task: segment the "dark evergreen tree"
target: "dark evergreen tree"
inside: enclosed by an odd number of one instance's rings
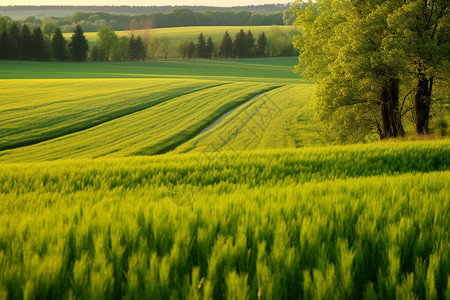
[[[206,58],[212,58],[212,57],[214,53],[214,44],[211,37],[209,37],[206,44]]]
[[[194,42],[190,39],[185,39],[181,41],[178,48],[180,54],[182,55],[183,59],[190,59],[193,57],[194,57],[196,49]]]
[[[135,51],[136,59],[139,60],[145,60],[146,58],[146,48],[142,39],[140,36],[138,36],[135,42]]]
[[[7,59],[9,55],[8,40],[8,36],[6,30],[6,29],[2,31],[0,35],[0,59]]]
[[[69,50],[71,59],[75,61],[85,61],[87,58],[88,46],[88,42],[81,27],[77,25],[73,35],[69,44]]]
[[[136,38],[132,35],[129,42],[130,43],[129,47],[128,54],[130,60],[145,60],[146,56],[146,51],[145,46],[140,36]]]
[[[32,40],[32,58],[38,60],[48,60],[48,54],[44,44],[44,37],[42,31],[40,27],[36,27],[33,31]]]
[[[199,58],[207,58],[207,54],[206,43],[203,33],[200,33],[196,46],[196,57]]]
[[[67,49],[66,45],[67,45],[66,41],[60,29],[58,28],[57,27],[53,36],[52,41],[52,46],[54,58],[58,61],[63,61],[67,60]]]
[[[28,60],[33,58],[33,43],[32,36],[31,32],[29,28],[25,23],[20,30],[19,39],[19,53],[20,53],[19,57],[22,59]]]
[[[250,30],[249,30],[247,34],[247,56],[250,57],[255,57],[256,55],[255,39],[254,39],[253,35]]]
[[[96,62],[97,61],[105,61],[107,60],[105,51],[98,45],[95,45],[92,49],[89,56],[89,60],[92,61]]]
[[[234,41],[233,48],[234,52],[234,56],[240,58],[247,57],[248,50],[247,45],[247,37],[246,33],[242,30],[238,33],[237,33]]]
[[[233,42],[228,32],[229,31],[226,31],[223,37],[220,47],[219,51],[219,55],[224,58],[228,58],[233,56]]]
[[[19,58],[20,46],[19,28],[17,23],[13,21],[12,22],[8,22],[7,26],[8,46],[8,59],[15,59]]]
[[[128,56],[129,60],[136,60],[136,40],[134,36],[134,34],[132,34],[130,38],[129,43]]]
[[[257,41],[256,48],[256,55],[260,57],[264,57],[267,56],[267,45],[268,45],[266,36],[264,32],[262,32],[259,36]]]

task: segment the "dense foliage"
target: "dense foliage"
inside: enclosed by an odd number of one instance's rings
[[[237,153],[219,153],[215,155],[170,155],[148,158],[86,160],[23,164],[3,164],[0,169],[0,292],[1,297],[88,298],[221,299],[344,299],[363,298],[404,299],[412,297],[423,299],[445,299],[450,293],[449,219],[450,145],[448,141],[436,142],[416,142],[359,146]]]
[[[300,25],[301,34],[297,36],[296,45],[300,53],[297,71],[317,84],[316,98],[317,116],[324,124],[326,133],[333,139],[340,141],[357,141],[376,131],[381,139],[395,137],[404,135],[403,116],[411,110],[415,110],[416,131],[420,134],[428,132],[427,127],[429,117],[432,87],[441,85],[441,97],[449,99],[449,93],[445,88],[448,84],[448,70],[450,43],[448,1],[435,0],[427,1],[355,1],[335,1],[317,1],[316,5],[304,9],[296,8],[298,16],[296,24]],[[410,96],[416,94],[414,102]]]

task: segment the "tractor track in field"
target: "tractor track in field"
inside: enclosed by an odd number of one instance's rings
[[[248,104],[254,100],[262,96],[266,92],[263,92],[253,97],[249,100],[241,104],[227,112],[217,119],[210,125],[205,128],[194,137],[194,138],[208,131],[209,131],[218,125],[227,117],[236,111],[240,108]]]

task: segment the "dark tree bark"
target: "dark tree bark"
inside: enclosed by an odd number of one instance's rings
[[[401,113],[399,107],[399,78],[389,78],[382,90],[381,95],[381,102],[380,100],[382,119],[382,128],[379,129],[380,139],[391,138],[400,136],[404,136],[404,131],[401,119]]]
[[[415,128],[417,134],[429,134],[429,120],[431,103],[431,99],[433,83],[433,77],[427,79],[424,75],[420,75],[418,83],[418,89],[415,96],[415,101],[414,105],[415,113]]]

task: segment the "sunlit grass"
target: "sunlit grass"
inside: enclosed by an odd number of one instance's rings
[[[282,150],[278,149],[238,153],[226,152],[208,156],[201,154],[168,155],[148,157],[61,161],[37,163],[1,164],[0,172],[0,294],[14,298],[28,297],[131,298],[206,298],[225,299],[232,296],[267,299],[302,298],[347,299],[377,294],[381,298],[404,298],[413,294],[419,298],[443,298],[448,291],[450,204],[448,200],[450,185],[450,145],[448,141],[411,142]]]

